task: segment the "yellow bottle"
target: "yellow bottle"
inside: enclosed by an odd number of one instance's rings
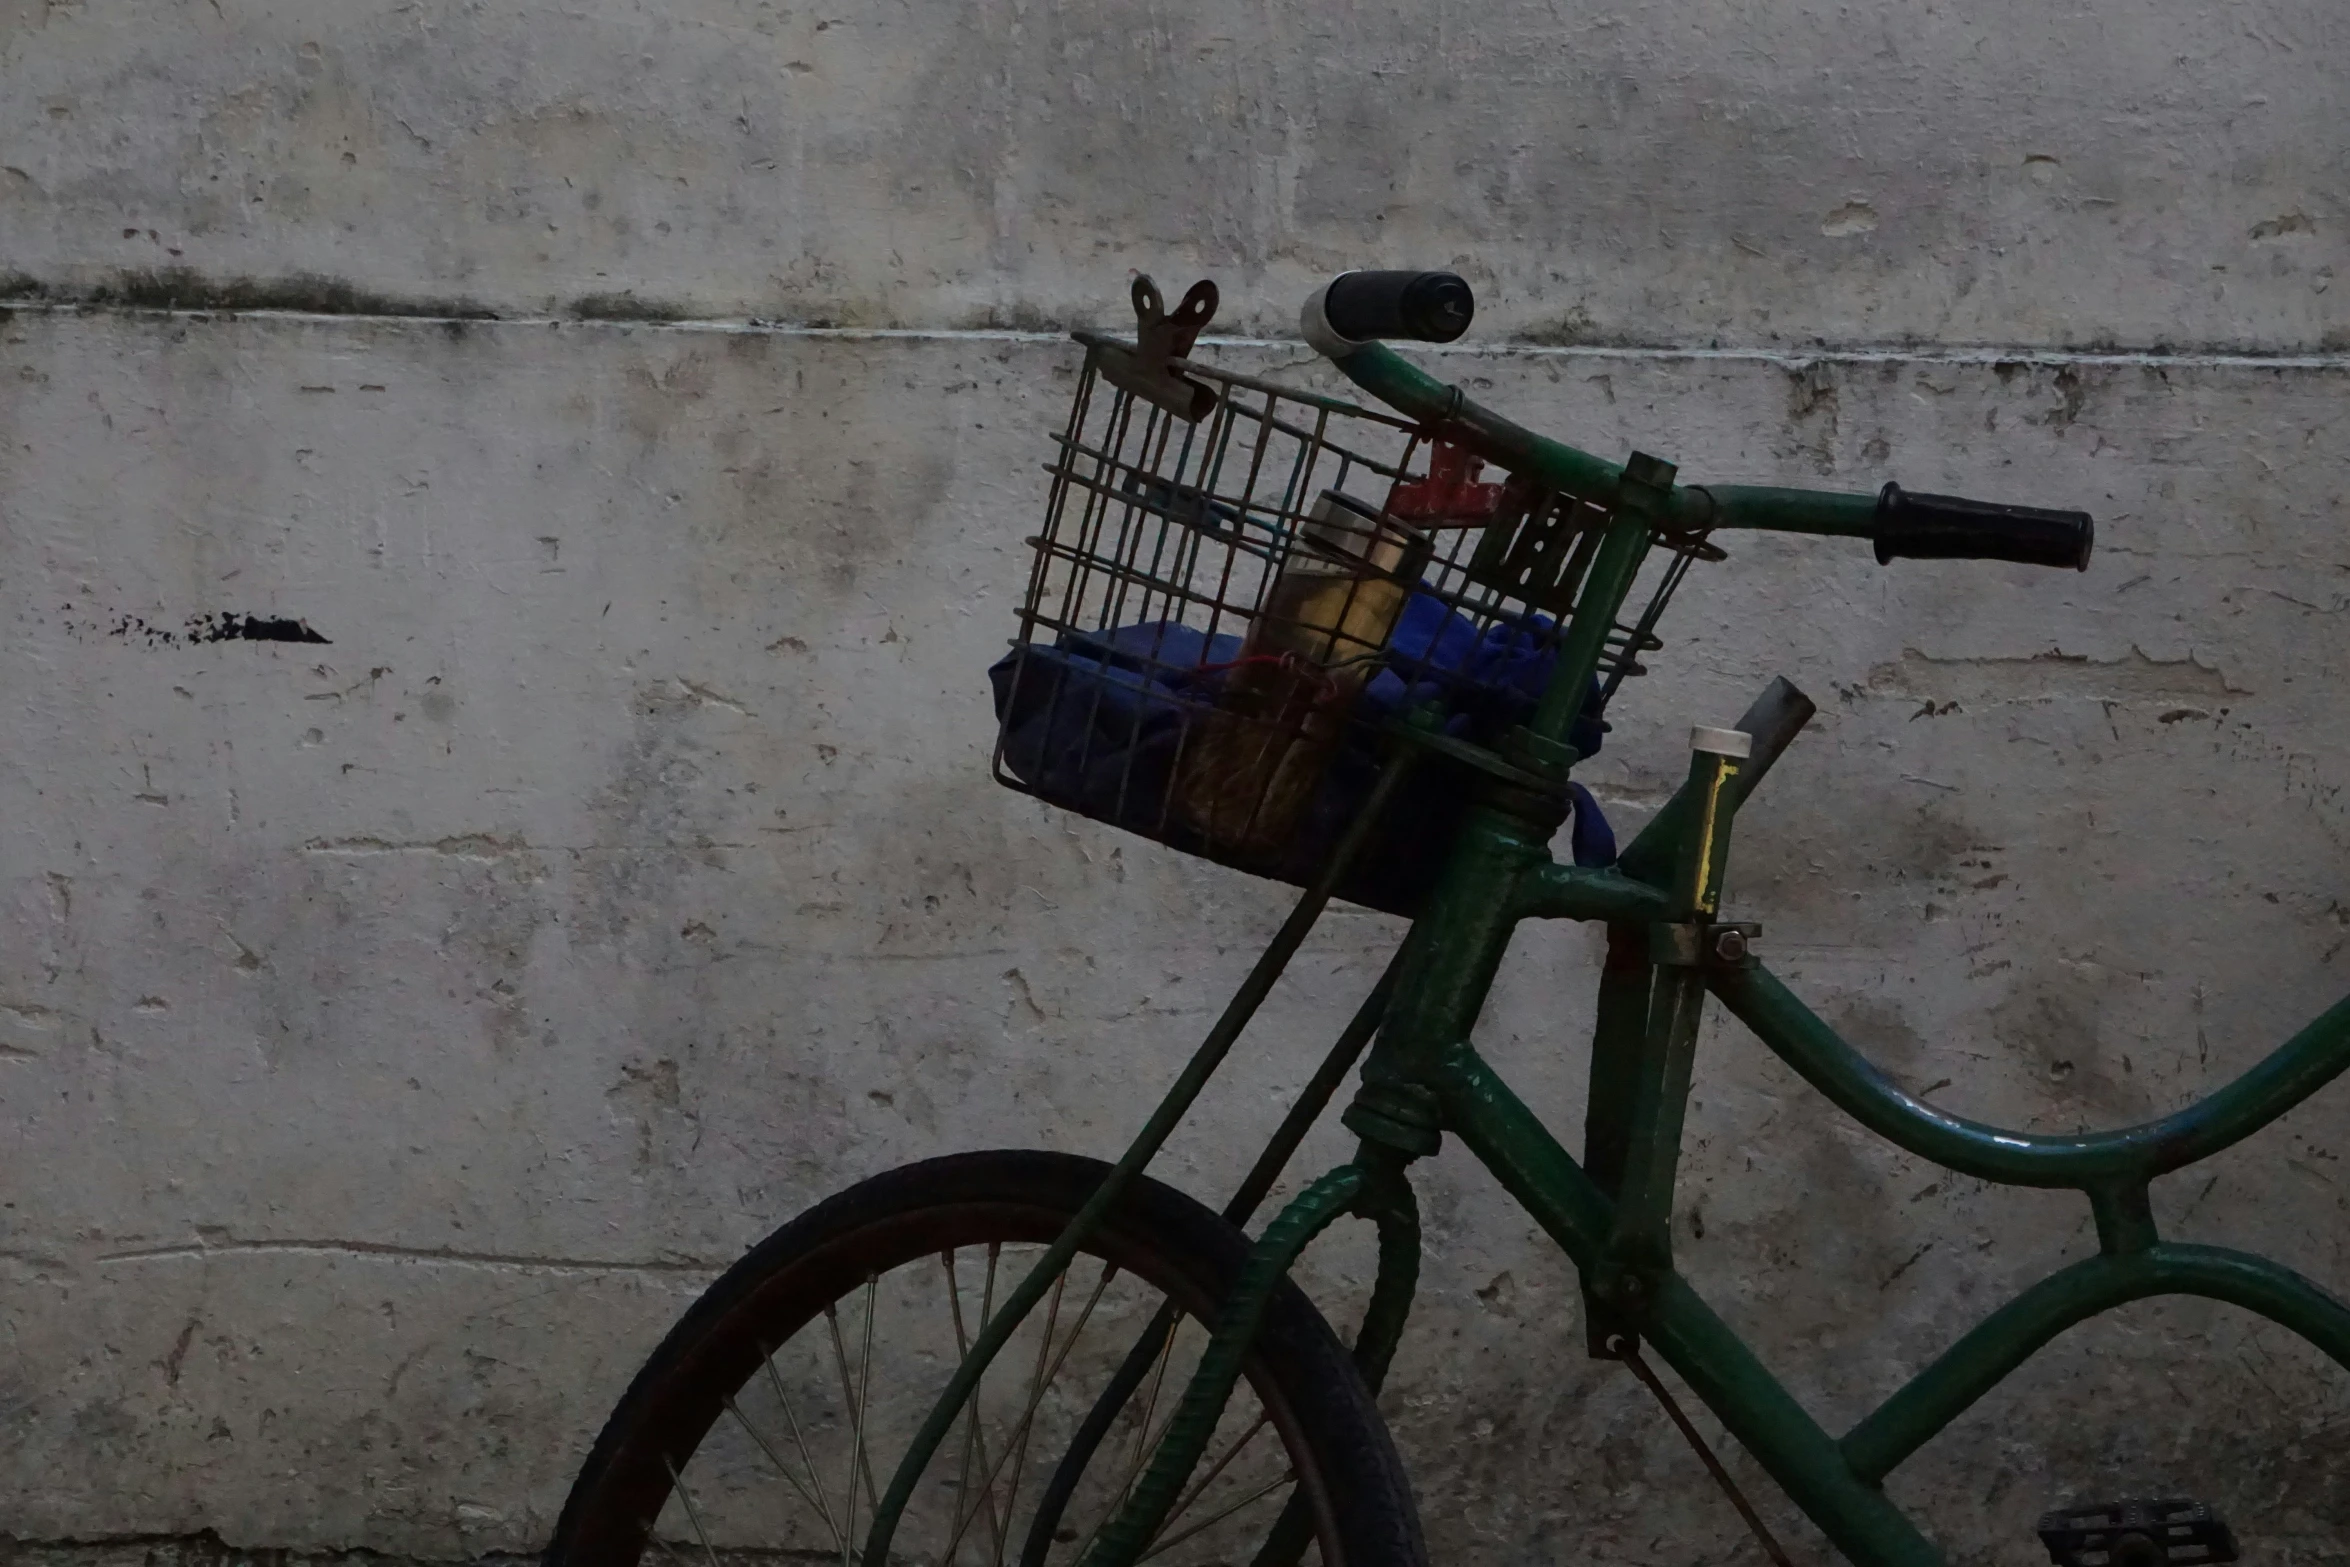
[[[1216,708],[1195,724],[1177,774],[1173,798],[1179,818],[1216,847],[1244,860],[1275,858],[1291,838],[1336,748],[1355,699],[1373,673],[1432,548],[1427,538],[1334,489],[1319,496],[1251,624]]]

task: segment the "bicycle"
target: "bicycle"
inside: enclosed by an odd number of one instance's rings
[[[575,1483],[548,1559],[564,1566],[818,1554],[858,1562],[1118,1567],[1149,1560],[1416,1567],[1426,1556],[1408,1482],[1374,1399],[1409,1318],[1420,1252],[1410,1166],[1456,1136],[1576,1266],[1590,1354],[1622,1362],[1660,1397],[1775,1561],[1787,1559],[1640,1353],[1661,1357],[1845,1557],[1877,1567],[1931,1567],[1942,1554],[1880,1488],[1890,1472],[2061,1331],[2129,1301],[2200,1294],[2262,1314],[2350,1366],[2350,1309],[2274,1261],[2159,1236],[2148,1184],[2245,1139],[2350,1067],[2350,999],[2334,1006],[2229,1086],[2162,1119],[2106,1133],[2020,1134],[1956,1118],[1902,1091],[1768,971],[1755,925],[1721,915],[1735,818],[1814,709],[1781,679],[1730,729],[1698,728],[1680,789],[1621,851],[1570,771],[1601,745],[1607,704],[1633,675],[1680,580],[1737,529],[1870,540],[1878,558],[1976,558],[2085,570],[2094,539],[2088,514],[1921,495],[1687,485],[1654,456],[1611,463],[1520,428],[1407,362],[1383,340],[1452,341],[1474,311],[1467,285],[1447,273],[1347,273],[1307,301],[1305,339],[1388,411],[1220,369],[1191,357],[1216,295],[1202,283],[1171,312],[1143,278],[1132,340],[1090,333],[1011,655],[996,668],[999,779],[1048,801],[1305,890],[1296,907],[1120,1160],[1008,1151],[951,1156],[878,1175],[788,1223],[736,1265],[677,1324],[622,1398]],[[1862,1127],[1935,1164],[1993,1183],[2080,1191],[2100,1247],[2002,1306],[1840,1437],[1826,1432],[1674,1270],[1670,1214],[1700,1011],[1710,996]],[[1408,935],[1221,1214],[1143,1174],[1334,895],[1410,916]],[[1469,1042],[1514,928],[1536,918],[1604,925],[1582,1159],[1573,1158]],[[2064,1510],[2038,1520],[2052,1559],[2086,1566],[2235,1559],[2228,1527],[2205,1506],[2175,1498]],[[1345,1346],[1288,1275],[1310,1242],[1347,1214],[1375,1225],[1379,1267],[1353,1344]],[[1347,1077],[1356,1157],[1307,1185],[1253,1240],[1242,1229]],[[1572,863],[1548,847],[1569,822]]]

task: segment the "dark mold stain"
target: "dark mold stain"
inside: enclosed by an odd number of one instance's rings
[[[299,619],[231,613],[216,613],[191,616],[178,631],[156,626],[139,616],[124,614],[98,628],[119,640],[143,640],[150,646],[179,646],[242,640],[320,645],[331,645],[331,641]]]
[[[570,313],[579,320],[664,322],[684,319],[684,313],[677,308],[642,299],[635,292],[622,292],[583,295],[573,302]]]
[[[211,278],[185,268],[118,272],[109,281],[87,284],[45,282],[20,274],[0,279],[0,303],[91,308],[187,311],[287,311],[326,315],[495,320],[496,312],[476,302],[457,298],[403,297],[363,289],[344,280],[313,274],[296,274],[281,278]]]

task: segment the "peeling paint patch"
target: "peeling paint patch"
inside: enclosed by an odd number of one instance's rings
[[[2316,223],[2307,214],[2296,209],[2276,217],[2256,223],[2249,232],[2249,237],[2255,241],[2274,239],[2296,234],[2315,233]]]
[[[2249,694],[2218,668],[2195,659],[2157,660],[2134,648],[2125,657],[2098,660],[2054,649],[2025,656],[1941,657],[1906,648],[1899,660],[1872,668],[1865,687],[1870,694],[1931,703],[1956,703],[1964,709],[2065,699],[2123,702],[2152,699],[2172,700],[2201,698],[2212,701]]]
[[[1838,206],[1821,221],[1820,232],[1827,237],[1850,237],[1873,232],[1878,226],[1878,215],[1871,204],[1861,201],[1851,201]]]

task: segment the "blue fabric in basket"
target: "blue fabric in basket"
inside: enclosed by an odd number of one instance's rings
[[[1007,770],[1042,797],[1086,815],[1189,849],[1198,848],[1165,805],[1187,717],[1219,694],[1225,665],[1240,657],[1241,638],[1159,621],[1061,637],[1055,646],[1023,645],[989,669]],[[1479,627],[1424,591],[1408,599],[1377,672],[1358,698],[1358,715],[1375,721],[1435,702],[1448,735],[1488,745],[1531,716],[1555,661],[1545,616]],[[1413,913],[1430,889],[1470,800],[1453,765],[1415,768],[1338,891],[1341,897],[1393,912]],[[1364,730],[1351,725],[1287,851],[1266,873],[1298,884],[1309,881],[1370,793],[1382,758]],[[1612,831],[1588,790],[1572,782],[1571,855],[1578,866],[1606,866],[1617,858]],[[1569,738],[1581,756],[1596,754],[1604,732],[1596,682]]]

